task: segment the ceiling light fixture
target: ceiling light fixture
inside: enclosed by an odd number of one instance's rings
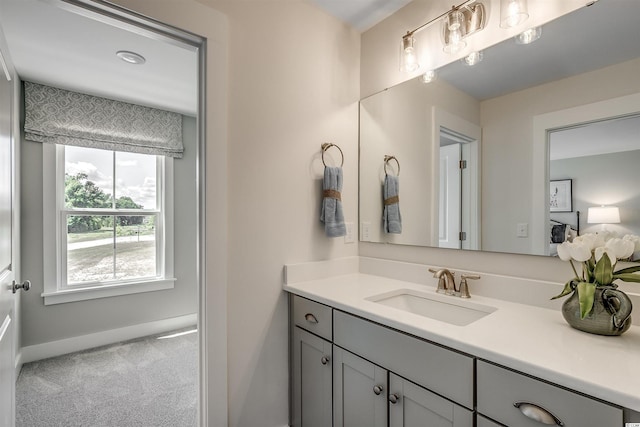
[[[524,45],[529,44],[534,42],[540,38],[542,33],[542,27],[535,27],[526,30],[515,37],[516,43]]]
[[[476,51],[471,53],[464,58],[462,60],[465,65],[469,66],[473,66],[477,64],[482,61],[483,57],[483,51]]]
[[[524,22],[529,17],[527,4],[527,0],[501,0],[500,15],[500,27],[505,28],[512,28],[517,26]]]
[[[122,60],[128,63],[140,65],[145,63],[146,59],[141,55],[137,53],[130,51],[121,50],[121,51],[116,52],[116,56],[117,56]]]

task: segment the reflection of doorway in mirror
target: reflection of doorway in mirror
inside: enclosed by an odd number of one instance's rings
[[[472,218],[477,210],[474,180],[472,171],[477,170],[478,164],[478,158],[472,153],[477,153],[477,147],[478,141],[470,137],[441,126],[439,134],[439,150],[440,154],[438,227],[439,241],[438,246],[445,248],[468,249],[477,249],[478,236],[477,223]]]

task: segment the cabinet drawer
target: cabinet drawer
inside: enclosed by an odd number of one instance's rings
[[[409,378],[413,382],[470,409],[474,407],[474,391],[473,387],[474,371],[474,362],[473,358],[377,324],[334,310],[334,343],[384,368],[394,372],[405,378]]]
[[[330,341],[332,340],[332,308],[328,306],[294,295],[292,297],[292,311],[293,323],[298,326],[324,338]]]
[[[623,422],[623,416],[622,409],[572,392],[518,373],[478,360],[477,367],[477,408],[478,412],[511,427],[541,427],[541,423],[528,418],[514,405],[518,402],[530,403],[544,409],[554,416],[566,426],[621,426]],[[529,406],[530,410],[537,411],[537,409]]]

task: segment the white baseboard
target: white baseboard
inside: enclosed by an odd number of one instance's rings
[[[19,373],[18,362],[20,365],[48,358],[128,340],[161,333],[196,325],[197,323],[197,314],[193,314],[115,329],[45,343],[22,347],[18,353],[16,360],[16,373]]]

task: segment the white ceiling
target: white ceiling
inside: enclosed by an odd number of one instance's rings
[[[322,9],[346,23],[361,32],[365,31],[372,27],[412,1],[413,0],[310,0]]]
[[[10,56],[21,79],[89,94],[111,98],[195,116],[197,105],[197,57],[194,49],[157,40],[54,6],[53,2],[38,0],[0,0],[0,22],[9,46]],[[115,56],[118,50],[136,51],[147,59],[144,65],[129,65]]]

